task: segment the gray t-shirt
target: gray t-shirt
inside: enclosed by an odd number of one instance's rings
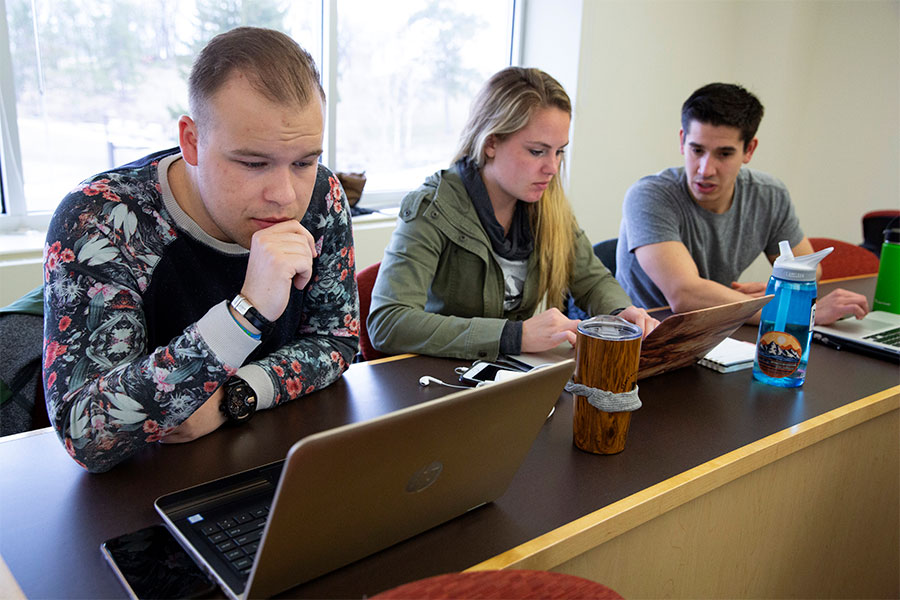
[[[743,167],[737,177],[732,205],[724,214],[715,214],[700,207],[690,194],[683,167],[676,167],[641,179],[628,190],[623,205],[623,215],[617,248],[617,278],[637,306],[648,308],[667,305],[666,298],[641,267],[633,251],[640,246],[667,241],[679,241],[683,243],[695,262],[701,277],[729,286],[763,251],[768,255],[778,255],[778,241],[788,240],[793,248],[804,237],[785,186],[777,178]]]

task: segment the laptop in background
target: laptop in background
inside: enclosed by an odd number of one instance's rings
[[[853,318],[845,318],[827,326],[814,325],[813,334],[813,339],[820,343],[840,350],[847,349],[867,354],[873,356],[900,362],[900,315],[883,311],[872,311],[860,320]]]
[[[509,381],[462,391],[362,422],[350,424],[308,436],[292,446],[285,460],[160,497],[154,506],[177,539],[233,599],[269,597],[411,537],[502,496],[574,370],[574,361],[568,360]]]
[[[696,363],[772,299],[773,294],[761,297],[672,315],[662,321],[659,326],[642,341],[638,380]],[[509,358],[518,363],[533,367],[574,357],[574,350],[566,343],[541,353],[517,355]]]
[[[674,314],[668,317],[642,341],[638,380],[696,363],[770,301],[775,295],[768,295],[760,297],[687,312]]]

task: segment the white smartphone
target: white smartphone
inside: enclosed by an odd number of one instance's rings
[[[474,385],[487,381],[494,381],[498,372],[503,371],[513,371],[515,370],[498,364],[487,362],[477,362],[459,376],[459,381]]]

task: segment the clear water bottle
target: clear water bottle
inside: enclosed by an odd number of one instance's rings
[[[754,379],[770,385],[782,387],[797,387],[802,385],[805,379],[813,324],[815,320],[816,282],[816,269],[819,262],[834,249],[828,248],[809,255],[794,257],[788,241],[780,241],[780,255],[775,261],[772,275],[767,285],[766,294],[775,294],[774,298],[762,309],[753,370]]]

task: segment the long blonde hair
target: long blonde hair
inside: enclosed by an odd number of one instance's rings
[[[526,127],[535,111],[542,108],[555,107],[571,115],[571,101],[562,86],[550,75],[536,68],[508,67],[493,75],[481,89],[473,102],[468,121],[462,133],[454,162],[468,156],[482,169],[485,163],[485,145],[490,137],[500,140]],[[548,306],[561,308],[567,291],[574,260],[575,219],[563,189],[561,178],[564,166],[561,162],[559,171],[552,178],[540,201],[528,204],[526,209],[534,235],[539,273],[539,298],[546,297]]]

